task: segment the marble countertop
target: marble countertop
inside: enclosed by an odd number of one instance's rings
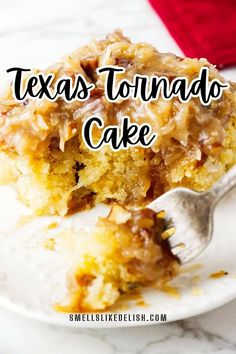
[[[101,37],[116,28],[120,28],[135,41],[147,41],[153,43],[161,52],[171,51],[181,55],[180,50],[168,33],[160,20],[154,13],[145,0],[113,0],[109,2],[104,0],[69,0],[65,1],[55,0],[42,0],[37,2],[29,0],[0,0],[0,81],[4,78],[6,69],[13,66],[32,67],[44,67],[87,41],[92,37]],[[236,300],[218,309],[197,317],[175,323],[124,329],[71,330],[47,326],[21,317],[4,309],[0,309],[0,354],[70,354],[115,353],[129,354],[134,353],[150,354],[154,353],[167,354],[185,354],[214,353],[231,354],[236,353]],[[228,79],[236,80],[236,69],[230,69],[223,72]]]

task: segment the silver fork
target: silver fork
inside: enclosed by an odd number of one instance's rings
[[[177,256],[182,264],[189,262],[203,251],[212,239],[213,229],[213,214],[215,206],[222,197],[236,186],[236,166],[234,166],[218,181],[206,192],[196,192],[187,188],[176,188],[169,191],[149,204],[148,207],[158,212],[162,209],[165,213],[165,218],[169,231],[166,236],[170,245],[172,253]]]

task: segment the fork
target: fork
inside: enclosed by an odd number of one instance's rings
[[[179,260],[182,265],[190,261],[202,252],[208,245],[212,239],[213,231],[213,214],[216,205],[222,197],[236,186],[236,165],[235,165],[206,192],[197,192],[187,188],[178,187],[169,191],[149,204],[147,207],[157,212],[163,211],[167,229],[166,233],[164,235],[168,241],[172,252]]]

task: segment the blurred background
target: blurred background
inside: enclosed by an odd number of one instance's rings
[[[52,0],[31,1],[29,0],[1,0],[0,23],[0,57],[1,71],[11,65],[38,66],[42,67],[49,64],[69,52],[93,38],[101,38],[110,32],[117,28],[122,29],[125,35],[129,36],[133,41],[144,41],[151,42],[158,47],[160,51],[173,51],[180,55],[182,53],[146,0],[113,0],[109,1],[103,0],[68,0],[64,1]]]
[[[68,0],[64,1],[58,0],[43,0],[39,1],[25,0],[0,0],[1,11],[0,12],[0,80],[4,78],[6,69],[13,66],[32,67],[37,67],[42,68],[56,61],[61,57],[85,43],[92,38],[102,38],[108,33],[118,28],[122,29],[125,35],[129,36],[133,41],[144,41],[149,42],[156,46],[159,51],[164,52],[173,52],[178,55],[182,54],[181,50],[174,40],[161,20],[157,15],[147,0],[114,0],[110,1],[102,0]],[[227,78],[236,79],[236,70],[225,70]],[[165,4],[169,4],[173,1],[167,0]],[[191,3],[196,0],[190,0]],[[223,2],[226,0],[218,0]]]

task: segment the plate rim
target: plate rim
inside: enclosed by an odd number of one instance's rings
[[[209,303],[202,305],[193,307],[193,311],[183,311],[182,315],[176,315],[172,314],[170,318],[166,322],[154,321],[143,322],[141,321],[132,321],[128,322],[124,321],[110,322],[97,322],[99,321],[94,322],[84,321],[85,322],[73,321],[65,320],[65,317],[70,315],[70,313],[63,313],[52,316],[48,314],[34,310],[27,309],[25,306],[21,306],[15,303],[11,300],[3,296],[0,296],[0,306],[25,318],[43,323],[49,325],[59,327],[78,329],[95,328],[93,329],[104,328],[122,328],[135,327],[159,324],[165,324],[187,319],[193,317],[206,313],[215,309],[223,306],[232,301],[236,298],[236,292],[233,290],[231,294],[227,293],[226,297],[224,292],[220,296],[216,296],[212,302],[212,298],[209,307]],[[142,310],[140,313],[148,313]],[[121,313],[126,313],[122,311]]]

